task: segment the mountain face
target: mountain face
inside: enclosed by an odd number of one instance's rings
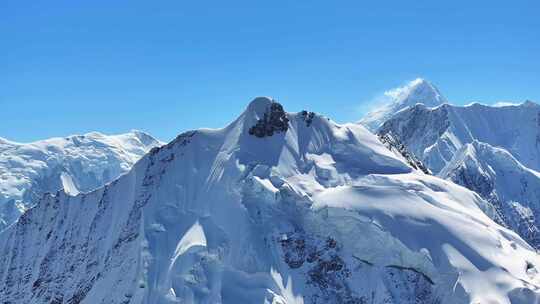
[[[486,214],[495,217],[496,212],[489,203],[465,188],[413,169],[383,145],[377,137],[358,124],[339,125],[320,115],[311,112],[287,113],[282,106],[267,98],[256,98],[234,122],[220,130],[203,129],[184,133],[167,145],[153,149],[128,172],[109,184],[94,191],[73,196],[62,192],[46,195],[15,224],[0,233],[0,299],[7,303],[260,303],[287,304],[312,303],[537,303],[540,299],[539,257],[529,245],[513,232],[496,224]]]
[[[488,144],[476,141],[463,145],[451,161],[442,171],[439,176],[454,182],[476,192],[494,205],[501,217],[501,222],[520,234],[524,239],[537,248],[540,243],[540,173],[525,167],[504,149],[494,147]]]
[[[393,136],[403,143],[403,145],[434,173],[476,192],[491,203],[498,210],[499,222],[511,228],[536,248],[540,248],[539,232],[540,202],[540,117],[540,106],[531,102],[527,102],[517,106],[494,107],[477,104],[461,107],[446,104],[435,108],[429,108],[423,105],[417,105],[397,113],[380,128],[379,136]]]
[[[406,146],[393,136],[389,133],[384,134],[380,134],[379,137],[380,140],[388,149],[396,154],[396,156],[400,157],[414,169],[419,170],[426,174],[432,174],[432,172],[413,154],[408,150]]]
[[[359,122],[374,133],[389,119],[396,113],[406,108],[414,106],[417,104],[423,104],[429,107],[435,107],[448,102],[446,99],[433,84],[423,79],[419,78],[410,82],[405,86],[385,92],[382,102],[383,104],[368,114]]]
[[[26,144],[15,143],[0,138],[0,231],[12,223],[27,209],[47,192],[55,192],[62,189],[72,195],[76,195],[80,192],[87,192],[102,186],[128,171],[135,162],[152,148],[162,144],[147,134],[137,131],[133,131],[122,135],[108,136],[97,133],[45,140]]]
[[[445,104],[435,108],[430,108],[420,104],[395,114],[391,119],[385,122],[378,132],[382,134],[391,133],[398,137],[409,150],[422,160],[435,173],[440,172],[451,160],[454,155],[464,144],[473,142],[475,140],[506,149],[510,153],[525,166],[536,171],[540,171],[540,106],[530,101],[517,106],[496,107],[483,105],[477,103],[467,106],[456,106]]]

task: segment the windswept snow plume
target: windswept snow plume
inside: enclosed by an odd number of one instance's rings
[[[142,132],[134,131],[122,135],[107,136],[96,132],[83,135],[79,135],[62,138],[56,138],[25,144],[16,143],[0,138],[0,231],[13,222],[46,192],[55,192],[60,189],[71,195],[75,195],[95,189],[115,179],[120,175],[128,171],[135,162],[152,148],[161,145],[159,141]]]
[[[399,111],[415,105],[419,103],[426,105],[428,107],[435,107],[447,102],[445,98],[434,85],[426,80],[418,78],[403,86],[385,92],[377,108],[365,115],[363,119],[359,122],[375,133],[381,125]]]
[[[311,112],[287,113],[280,104],[268,98],[256,98],[237,119],[223,129],[190,131],[182,134],[165,146],[153,149],[126,174],[106,186],[89,193],[71,196],[63,192],[46,196],[14,225],[0,233],[0,299],[9,303],[270,303],[290,304],[311,303],[393,303],[397,304],[476,303],[526,304],[539,302],[540,278],[537,273],[540,259],[534,250],[516,234],[490,220],[497,212],[489,203],[465,188],[415,170],[383,145],[376,136],[359,124],[338,125],[326,117]]]

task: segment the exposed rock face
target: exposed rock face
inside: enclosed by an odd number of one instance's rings
[[[324,237],[315,238],[300,232],[294,232],[285,239],[279,240],[284,260],[292,270],[306,273],[307,284],[313,288],[315,292],[309,297],[309,303],[319,304],[330,303],[362,304],[375,303],[398,303],[435,304],[439,303],[433,288],[434,282],[424,274],[414,268],[404,267],[394,265],[380,266],[355,257],[347,262],[342,256],[342,251],[339,244],[331,237]],[[369,276],[369,272],[379,272],[382,278],[378,292],[366,293],[356,289],[351,282],[364,276]]]
[[[271,136],[275,133],[287,132],[289,120],[286,113],[283,109],[282,105],[276,102],[272,102],[269,109],[265,112],[263,118],[259,119],[255,125],[249,129],[249,134],[262,138],[262,137]]]
[[[306,126],[308,127],[310,126],[312,122],[314,117],[315,117],[315,113],[313,112],[309,112],[304,110],[304,111],[301,112],[301,115],[305,122],[306,122]]]
[[[451,140],[443,136],[450,126],[450,122],[448,118],[448,106],[444,105],[434,110],[422,105],[417,105],[409,109],[398,113],[396,117],[387,121],[382,125],[377,133],[380,137],[389,134],[395,139],[407,147],[407,149],[436,175],[451,159],[457,148]],[[439,149],[428,149],[436,142],[440,147]]]
[[[379,134],[379,138],[384,145],[390,150],[396,153],[401,156],[406,160],[409,165],[415,169],[419,170],[426,174],[431,174],[431,171],[419,160],[411,153],[408,150],[405,145],[404,145],[398,140],[392,136],[391,132],[383,134]]]

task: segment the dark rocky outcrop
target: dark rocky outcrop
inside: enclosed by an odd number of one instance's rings
[[[249,134],[261,138],[271,136],[275,133],[287,132],[289,120],[286,113],[283,108],[282,105],[276,102],[272,102],[269,109],[265,112],[263,118],[259,119],[256,124],[249,129]]]
[[[391,132],[384,133],[380,132],[378,136],[381,142],[390,150],[404,157],[408,164],[415,169],[420,170],[426,174],[431,174],[431,172],[419,159],[415,157],[415,155],[409,152],[406,146],[399,141],[396,137],[392,136]]]
[[[302,117],[305,122],[307,127],[311,126],[312,121],[315,116],[315,114],[314,112],[310,112],[303,110],[301,113]]]

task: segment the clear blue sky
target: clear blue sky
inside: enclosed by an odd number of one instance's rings
[[[168,140],[186,129],[223,126],[239,114],[254,96],[275,96],[290,112],[306,109],[323,113],[337,121],[357,121],[361,116],[362,105],[386,90],[421,76],[435,83],[447,98],[456,103],[536,100],[540,102],[540,1],[368,1],[219,1],[8,1],[0,2],[0,136],[22,142],[95,130],[107,133],[123,132],[134,128],[146,131],[163,140]]]

